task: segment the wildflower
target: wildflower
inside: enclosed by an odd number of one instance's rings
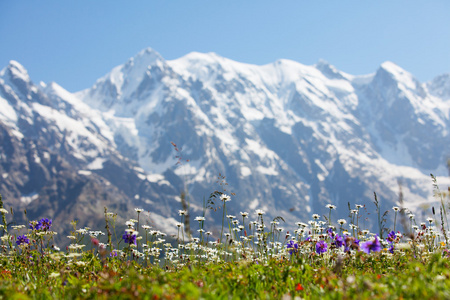
[[[41,229],[45,231],[50,230],[50,229],[52,225],[52,220],[47,218],[44,218],[39,221],[40,226],[40,230]]]
[[[31,221],[29,224],[29,228],[33,230],[39,230],[41,228],[41,224],[39,222],[35,221]]]
[[[433,222],[433,218],[429,218],[431,217],[427,218],[427,221],[431,224]]]
[[[231,200],[230,196],[226,195],[227,194],[223,194],[220,196],[220,200],[224,202],[226,202],[231,201]]]
[[[178,228],[182,227],[183,225],[183,223],[177,222],[176,225]]]
[[[16,243],[18,246],[23,245],[28,245],[30,242],[26,235],[22,235],[17,237]]]
[[[394,244],[391,244],[389,249],[388,250],[392,255],[394,252]]]
[[[205,220],[205,217],[198,216],[193,220],[201,222]]]
[[[313,219],[317,220],[321,217],[317,214],[313,214],[312,217]]]
[[[391,209],[395,210],[393,211],[396,212],[400,211],[400,208],[396,206],[395,206]]]
[[[331,204],[327,204],[326,207],[327,208],[331,209],[329,210],[336,209],[336,206]]]
[[[359,246],[360,241],[359,240],[354,238],[355,237],[347,236],[345,238],[345,243],[344,252],[349,252],[351,248],[352,249],[356,250],[359,249],[360,245]]]
[[[227,215],[226,217],[231,220],[235,218],[235,216],[231,215]]]
[[[260,216],[264,215],[266,213],[262,210],[259,209],[255,211],[256,214]]]
[[[145,230],[147,230],[151,228],[151,226],[147,225],[142,225],[141,227]]]
[[[392,243],[396,238],[396,233],[393,231],[391,231],[388,235],[387,240]]]
[[[287,249],[291,249],[289,251],[290,256],[291,255],[294,253],[297,253],[298,251],[298,244],[296,243],[292,240],[291,241],[287,243]]]
[[[347,223],[348,222],[344,219],[339,219],[337,222],[341,225],[343,225]]]
[[[122,237],[122,238],[125,242],[126,243],[131,245],[132,244],[136,245],[136,240],[137,232],[133,230],[132,231],[128,231],[126,230]]]
[[[368,241],[362,244],[361,247],[361,248],[365,253],[370,254],[370,252],[377,252],[381,251],[382,247],[380,241],[379,241],[377,236],[375,236],[375,239],[371,241]]]
[[[127,226],[130,228],[134,226],[134,222],[130,221],[126,221],[125,224]]]
[[[185,210],[179,210],[178,212],[180,216],[186,215],[187,213],[187,211]]]
[[[354,209],[349,212],[352,214],[358,214],[358,210]]]
[[[11,229],[21,230],[19,229],[25,228],[25,225],[15,225],[11,227],[13,228]]]
[[[300,227],[304,227],[303,228],[307,227],[307,224],[306,224],[302,222],[297,222],[296,225]]]
[[[0,213],[8,214],[8,211],[6,209],[2,208],[0,208]]]
[[[410,214],[407,216],[411,219],[414,219],[415,215],[414,214]]]
[[[55,272],[51,272],[53,273],[50,273],[48,277],[51,278],[55,278],[60,276],[60,273]]]
[[[135,211],[138,213],[140,213],[144,211],[144,209],[140,208],[135,208]]]
[[[243,218],[247,217],[249,213],[247,212],[240,212],[240,213]]]
[[[319,254],[325,253],[327,250],[328,245],[327,244],[325,241],[321,240],[316,243],[316,252]]]
[[[337,234],[335,237],[335,243],[336,247],[340,248],[340,247],[344,245],[344,240],[342,236],[341,238],[341,236]]]
[[[358,209],[365,207],[363,206],[365,205],[355,204],[355,207]]]
[[[304,290],[304,289],[300,283],[298,283],[296,287],[296,291],[300,291]]]
[[[332,238],[334,237],[334,233],[332,229],[333,228],[328,228],[326,231],[329,237]]]

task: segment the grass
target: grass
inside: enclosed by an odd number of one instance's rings
[[[192,228],[199,228],[193,233],[185,233],[184,226],[188,212],[184,210],[180,211],[180,222],[175,225],[179,233],[172,239],[163,233],[142,223],[142,209],[136,209],[136,219],[123,224],[116,224],[117,214],[105,211],[105,231],[77,227],[77,222],[72,222],[73,230],[67,238],[71,244],[64,250],[53,244],[57,226],[49,219],[34,220],[25,225],[11,226],[8,222],[8,213],[0,199],[3,234],[0,245],[0,298],[17,299],[85,299],[200,299],[352,299],[412,299],[450,299],[450,252],[444,232],[448,232],[444,211],[448,210],[447,194],[439,192],[441,214],[437,216],[433,207],[433,216],[421,223],[416,223],[415,217],[404,208],[394,207],[394,227],[400,221],[404,232],[383,230],[385,224],[380,216],[378,199],[376,203],[379,230],[376,234],[359,227],[357,215],[361,206],[351,209],[350,225],[343,219],[331,221],[331,210],[336,208],[332,205],[326,205],[330,212],[325,220],[315,213],[307,223],[297,222],[295,231],[289,233],[279,226],[280,216],[272,221],[266,219],[263,211],[257,209],[253,215],[243,211],[239,217],[228,215],[216,205],[217,215],[222,217],[221,235],[217,237],[207,230],[204,215],[196,217]],[[232,197],[219,192],[215,201],[223,206],[232,204]],[[125,231],[118,232],[118,227],[126,225]]]

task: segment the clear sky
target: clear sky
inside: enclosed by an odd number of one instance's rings
[[[18,60],[28,71],[33,81],[56,82],[72,92],[89,87],[100,77],[144,48],[151,47],[168,60],[178,58],[192,51],[213,52],[238,61],[260,65],[270,63],[281,58],[294,60],[307,65],[312,65],[323,59],[345,72],[356,75],[374,73],[381,63],[389,59],[413,74],[421,81],[427,81],[440,74],[450,72],[450,0],[327,0],[166,0],[135,0],[131,1],[99,0],[0,0],[0,69],[7,65],[10,60]]]

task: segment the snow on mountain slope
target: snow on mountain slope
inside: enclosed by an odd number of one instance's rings
[[[432,205],[430,172],[439,176],[439,182],[446,183],[446,160],[449,156],[449,117],[450,103],[446,97],[448,82],[445,76],[426,84],[418,82],[412,75],[391,62],[383,63],[374,74],[355,76],[340,71],[325,61],[310,67],[290,60],[279,60],[270,64],[259,66],[236,62],[212,53],[192,53],[168,62],[148,47],[97,81],[92,88],[72,94],[56,84],[34,86],[24,68],[14,61],[0,73],[0,122],[7,124],[16,135],[44,140],[50,148],[66,151],[65,157],[85,175],[107,178],[134,200],[139,199],[163,218],[176,218],[176,211],[181,208],[177,196],[184,186],[188,187],[193,215],[202,208],[202,199],[220,187],[216,183],[219,174],[225,175],[229,186],[227,193],[236,192],[228,212],[235,215],[240,211],[259,208],[266,210],[269,217],[282,216],[289,222],[307,219],[312,212],[325,213],[325,204],[332,203],[338,206],[337,217],[347,214],[347,202],[371,205],[374,190],[378,195],[385,210],[396,204],[400,180],[408,207],[418,209],[425,204]],[[182,150],[183,164],[177,167],[172,141]],[[143,170],[124,171],[134,160]],[[214,213],[207,216],[212,222]]]
[[[156,178],[148,178],[136,164],[119,153],[114,140],[116,134],[105,121],[103,113],[90,107],[55,83],[36,85],[31,81],[24,67],[12,60],[7,67],[0,71],[0,173],[2,177],[0,189],[4,202],[18,211],[27,208],[29,218],[52,217],[54,221],[60,221],[60,229],[69,231],[71,226],[67,220],[79,219],[79,226],[100,227],[104,220],[103,211],[105,206],[114,211],[121,212],[120,219],[135,217],[134,207],[141,207],[147,210],[154,204],[151,199],[157,198],[159,203],[151,211],[162,220],[166,220],[168,224],[161,224],[161,228],[170,223],[171,208],[178,203],[178,191],[168,184],[163,174]],[[16,221],[21,221],[18,214]]]
[[[183,168],[175,169],[175,173],[187,180],[190,193],[198,203],[213,190],[216,176],[220,173],[225,175],[237,194],[236,211],[248,208],[250,204],[293,219],[303,216],[312,211],[321,211],[325,203],[337,203],[345,212],[347,202],[368,204],[375,190],[384,199],[387,207],[396,201],[398,188],[397,180],[401,179],[411,204],[415,206],[430,201],[430,171],[442,176],[446,174],[445,163],[449,153],[449,102],[430,93],[431,86],[418,82],[412,75],[390,62],[383,63],[375,74],[364,76],[354,76],[341,72],[323,60],[314,66],[306,66],[293,61],[281,60],[262,66],[251,65],[230,60],[213,53],[191,53],[176,60],[166,61],[152,49],[145,49],[125,64],[117,67],[95,83],[94,87],[75,94],[88,104],[101,110],[114,135],[115,142],[122,154],[137,161],[148,173],[160,173],[173,168],[173,153],[169,142],[173,141],[183,148],[183,156],[192,161]]]

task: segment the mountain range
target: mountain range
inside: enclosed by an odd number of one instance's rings
[[[0,73],[0,191],[7,206],[13,206],[18,222],[24,220],[17,212],[26,209],[28,219],[51,217],[66,231],[70,229],[69,220],[78,219],[79,225],[102,228],[104,207],[118,214],[120,222],[137,215],[133,208],[141,207],[148,212],[146,222],[169,233],[176,232],[175,223],[182,205],[179,194],[186,190],[191,218],[203,214],[203,208],[209,197],[216,190],[232,195],[226,213],[238,216],[240,211],[264,210],[270,219],[281,215],[290,226],[297,221],[307,221],[313,213],[328,215],[327,203],[338,206],[331,218],[345,217],[355,204],[367,205],[362,226],[371,227],[374,222],[367,214],[375,212],[372,193],[376,193],[384,211],[398,204],[400,184],[406,206],[417,213],[430,214],[430,206],[435,205],[430,174],[438,175],[438,183],[448,184],[447,160],[450,156],[450,74],[444,74],[427,83],[421,83],[411,74],[391,62],[385,62],[372,74],[356,76],[340,71],[324,60],[310,67],[288,59],[261,66],[236,62],[213,53],[191,53],[176,60],[166,60],[152,48],[146,48],[96,81],[92,87],[72,94],[56,83],[33,83],[24,67],[13,60]],[[208,230],[220,230],[221,213],[211,211],[206,214]]]

